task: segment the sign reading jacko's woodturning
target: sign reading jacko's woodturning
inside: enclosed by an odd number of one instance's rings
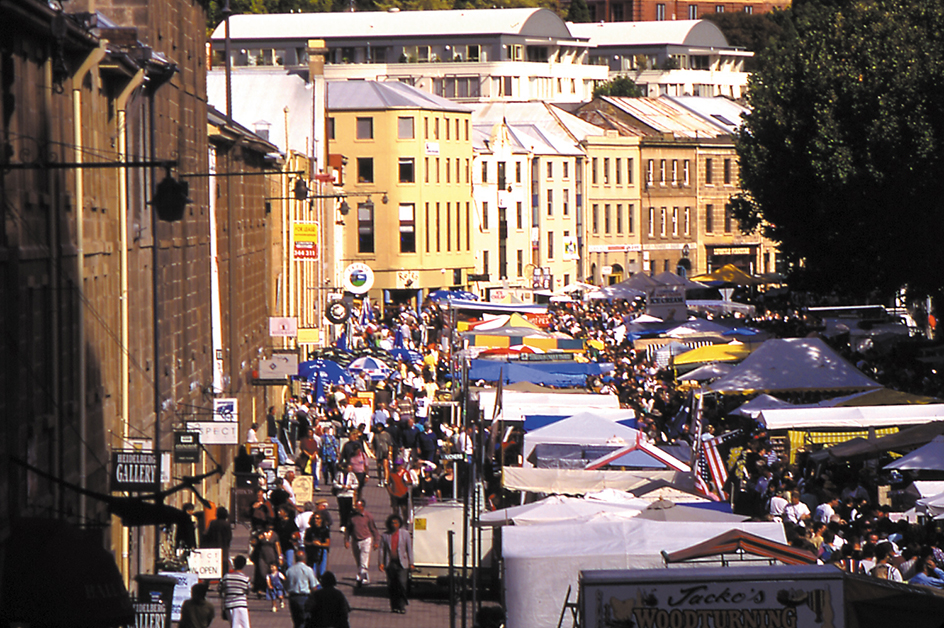
[[[128,491],[153,491],[159,489],[160,481],[160,457],[157,452],[147,451],[118,450],[112,452],[111,492]]]

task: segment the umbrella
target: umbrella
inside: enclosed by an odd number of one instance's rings
[[[884,469],[912,470],[929,470],[944,471],[944,435],[938,435],[931,442],[919,448],[891,463],[885,466]]]
[[[345,383],[352,383],[352,379],[348,373],[338,364],[332,361],[323,359],[317,359],[303,362],[298,365],[298,377],[306,379],[316,379],[320,376],[323,383],[330,383],[334,384]]]
[[[746,273],[732,264],[728,264],[719,269],[707,274],[696,276],[691,278],[693,281],[705,283],[711,285],[723,284],[744,285],[755,285],[761,283],[765,283],[764,280],[750,276]]]
[[[457,299],[462,300],[471,300],[476,301],[480,298],[476,295],[467,291],[461,290],[437,290],[429,293],[428,298],[434,302],[445,301],[449,301]]]
[[[390,375],[392,371],[384,362],[377,358],[372,356],[365,356],[354,360],[347,368],[350,373],[357,373],[362,372],[368,375],[372,381],[376,381],[384,379]]]
[[[394,348],[389,352],[391,356],[398,360],[409,363],[417,363],[422,361],[422,355],[419,353],[402,347],[400,348]]]
[[[331,361],[336,363],[342,367],[346,367],[356,356],[353,355],[336,347],[331,346],[315,351],[309,352],[308,356],[310,360],[322,359]]]

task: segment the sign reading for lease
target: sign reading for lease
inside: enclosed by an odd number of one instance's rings
[[[126,451],[118,450],[112,452],[111,492],[132,491],[153,491],[158,489],[160,485],[160,460],[158,452],[148,451]]]
[[[315,260],[319,259],[319,224],[314,222],[295,222],[293,227],[294,245],[294,260]]]

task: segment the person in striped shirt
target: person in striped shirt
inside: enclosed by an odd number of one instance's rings
[[[247,561],[244,555],[237,555],[233,560],[233,568],[220,580],[220,592],[223,599],[223,612],[224,618],[228,616],[232,628],[251,628],[248,609],[248,595],[251,588],[250,579],[242,571],[246,565]]]

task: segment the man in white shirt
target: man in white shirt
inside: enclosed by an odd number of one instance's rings
[[[835,513],[835,508],[839,503],[839,498],[833,494],[828,494],[825,501],[817,506],[813,517],[813,521],[828,524],[831,518]]]
[[[810,513],[809,509],[800,499],[800,493],[794,490],[791,494],[791,503],[785,507],[782,515],[783,519],[795,525],[810,519]]]
[[[769,501],[768,510],[769,513],[775,521],[782,521],[782,517],[786,508],[789,504],[789,503],[782,492],[774,495]]]

